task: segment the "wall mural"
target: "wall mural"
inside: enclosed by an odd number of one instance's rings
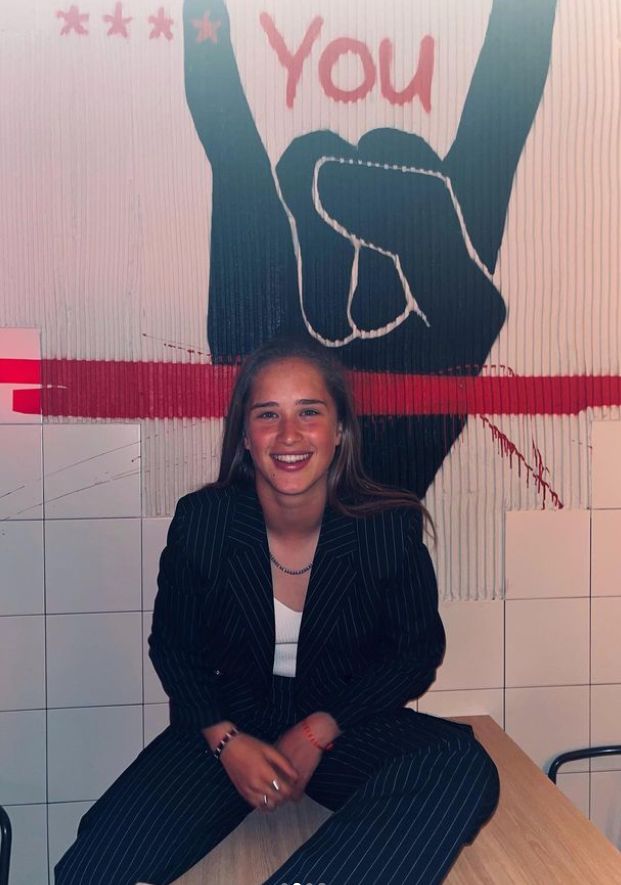
[[[443,160],[419,135],[388,128],[371,130],[353,145],[332,131],[308,132],[290,142],[274,169],[259,135],[238,74],[225,3],[187,0],[184,11],[186,92],[191,113],[213,173],[213,188],[208,340],[217,363],[247,352],[278,330],[303,331],[336,352],[347,365],[361,371],[478,376],[505,319],[505,303],[492,278],[502,237],[515,168],[538,105],[548,69],[555,0],[530,0],[518,3],[495,0],[454,143]],[[367,464],[372,474],[392,484],[409,486],[423,496],[463,424],[464,416],[393,416],[387,403],[381,419],[363,418]],[[369,45],[345,36],[328,44],[318,60],[321,88],[338,102],[361,102],[377,84],[377,68]],[[421,43],[418,68],[409,84],[399,91],[392,83],[392,42],[386,38],[379,44],[380,91],[393,105],[417,99],[430,111],[434,60],[434,37],[426,36]],[[313,18],[298,48],[288,47],[269,13],[261,14],[261,24],[287,75],[287,105],[294,105],[296,81],[324,23],[320,16]],[[333,69],[339,58],[349,52],[360,59],[361,84],[347,91],[334,84]]]
[[[439,529],[434,555],[443,593],[449,599],[493,598],[503,591],[503,520],[507,509],[588,507],[590,418],[620,416],[619,206],[618,143],[620,77],[617,0],[470,0],[395,0],[382,4],[324,0],[176,0],[170,2],[95,0],[27,0],[5,11],[0,57],[23,88],[0,95],[2,125],[13,134],[0,155],[0,237],[7,248],[0,264],[0,326],[41,329],[41,360],[24,351],[0,353],[0,395],[14,417],[40,414],[48,422],[138,421],[141,425],[144,516],[169,515],[178,496],[214,476],[227,397],[240,359],[266,337],[283,330],[309,336],[333,351],[349,367],[362,421],[367,465],[372,475],[423,495]]]

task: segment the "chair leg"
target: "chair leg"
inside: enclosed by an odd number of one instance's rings
[[[12,830],[10,820],[4,808],[0,805],[0,885],[8,885],[8,881],[10,861],[12,834]]]

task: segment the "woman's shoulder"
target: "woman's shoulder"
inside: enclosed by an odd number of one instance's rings
[[[177,514],[201,514],[209,515],[214,512],[228,509],[235,497],[236,493],[235,487],[222,487],[210,484],[182,496],[177,502],[176,509]]]
[[[423,519],[421,510],[411,507],[398,506],[383,508],[374,513],[363,516],[354,520],[359,540],[367,545],[372,542],[377,549],[403,549],[408,538],[418,540],[422,538]]]

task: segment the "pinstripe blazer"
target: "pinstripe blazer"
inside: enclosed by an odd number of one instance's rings
[[[343,729],[395,709],[424,692],[432,682],[446,643],[438,612],[436,579],[427,549],[422,542],[420,514],[409,510],[392,510],[367,518],[347,518],[327,508],[323,519],[300,628],[295,689],[299,717],[320,709],[331,713]],[[264,718],[273,668],[275,641],[273,590],[264,515],[253,487],[220,489],[206,488],[179,500],[161,559],[149,654],[170,700],[171,723],[187,727],[203,727],[229,718],[248,730],[259,729]]]

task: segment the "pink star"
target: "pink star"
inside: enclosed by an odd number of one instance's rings
[[[172,29],[173,19],[165,15],[164,7],[160,7],[157,12],[157,15],[151,15],[147,21],[154,26],[149,36],[150,39],[158,38],[162,35],[169,40],[173,39]]]
[[[205,12],[202,20],[193,20],[192,23],[198,33],[197,32],[196,43],[202,43],[209,39],[215,44],[218,42],[217,37],[217,32],[221,25],[221,21],[216,21],[212,22],[209,18],[209,13]]]
[[[115,7],[114,14],[108,14],[103,16],[103,20],[111,25],[107,33],[108,37],[117,34],[126,38],[130,37],[129,36],[127,25],[132,21],[132,17],[128,17],[124,18],[122,14],[122,2],[116,2]]]
[[[65,23],[60,33],[62,35],[67,35],[73,30],[76,34],[85,35],[89,33],[82,23],[88,21],[89,17],[87,13],[81,14],[77,6],[72,5],[67,12],[60,10],[56,11],[56,17],[64,19]]]

